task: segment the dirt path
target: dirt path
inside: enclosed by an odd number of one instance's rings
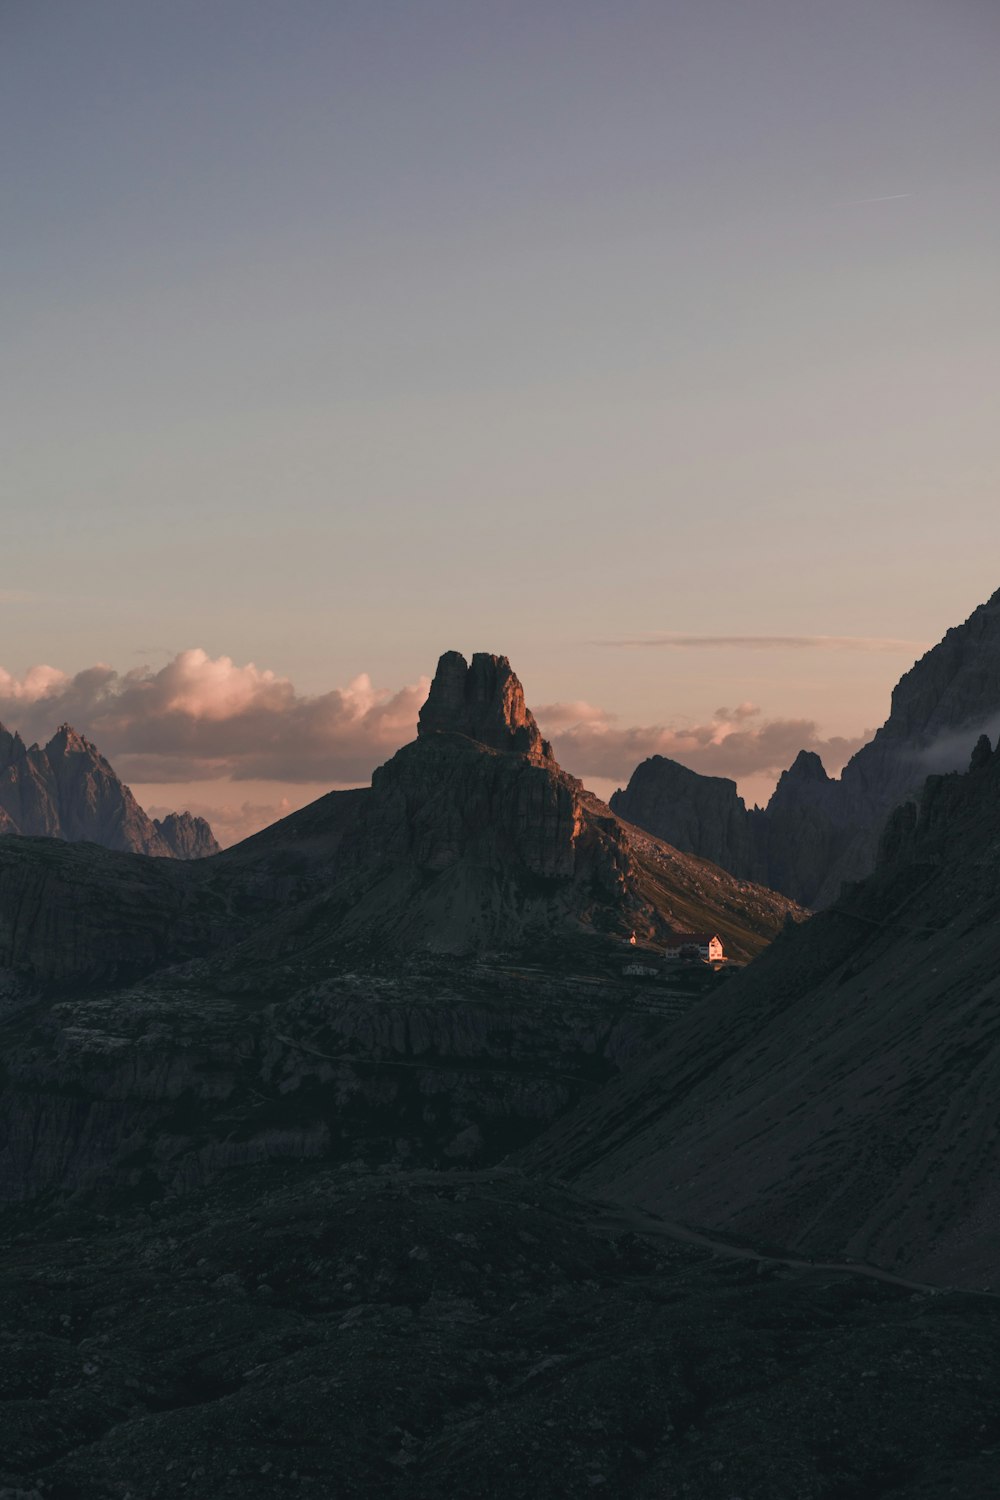
[[[897,1276],[885,1270],[852,1262],[839,1262],[768,1254],[750,1248],[715,1239],[704,1233],[616,1205],[594,1225],[594,1229],[603,1229],[669,1239],[702,1247],[722,1256],[810,1271],[833,1272],[865,1277],[929,1295],[953,1293],[995,1300],[1000,1299],[1000,1293],[950,1286],[939,1286]]]

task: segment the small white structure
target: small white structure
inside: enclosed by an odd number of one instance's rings
[[[704,933],[674,933],[666,944],[665,955],[668,959],[691,958],[711,963],[726,961],[722,940],[716,934]]]
[[[624,966],[622,970],[623,974],[629,976],[650,976],[655,977],[659,972],[658,968],[642,963],[637,960],[634,960]]]

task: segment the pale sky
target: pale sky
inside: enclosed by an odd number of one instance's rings
[[[0,0],[0,246],[3,548],[0,552],[0,720],[46,737],[71,711],[149,804],[222,809],[231,835],[330,786],[355,782],[410,735],[423,679],[446,648],[508,653],[569,768],[607,792],[652,748],[737,778],[749,797],[764,796],[793,740],[847,751],[887,716],[890,687],[916,656],[1000,586],[1000,11],[993,0],[505,0],[286,0]],[[101,662],[113,673],[71,681]]]

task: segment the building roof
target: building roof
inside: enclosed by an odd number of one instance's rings
[[[699,933],[676,933],[671,935],[668,945],[707,945],[714,940],[722,942],[717,933],[701,932]]]

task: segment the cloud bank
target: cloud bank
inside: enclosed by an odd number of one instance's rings
[[[315,787],[367,783],[374,768],[415,737],[418,712],[430,686],[427,677],[398,690],[376,689],[368,675],[357,676],[345,687],[317,695],[301,694],[290,679],[193,648],[180,653],[159,670],[144,666],[122,673],[100,664],[71,676],[49,666],[35,666],[19,679],[0,669],[0,720],[29,739],[46,740],[64,720],[93,740],[127,782],[148,784],[261,781]],[[639,762],[653,754],[669,756],[702,773],[736,778],[780,773],[802,748],[815,750],[835,772],[867,738],[824,737],[813,719],[767,719],[753,702],[722,708],[705,724],[625,726],[604,709],[586,702],[557,702],[535,710],[543,731],[552,739],[560,762],[577,776],[626,780]],[[265,809],[232,798],[224,810],[235,831],[258,819]]]
[[[600,777],[625,782],[639,762],[655,754],[671,758],[702,774],[737,778],[776,774],[788,767],[802,748],[819,753],[828,771],[835,772],[871,737],[871,730],[855,738],[824,737],[812,719],[763,719],[757,705],[743,702],[734,709],[720,707],[709,722],[677,728],[664,725],[620,727],[614,715],[584,702],[550,704],[536,711],[541,726],[553,742],[558,761],[579,777]]]
[[[45,740],[65,720],[93,740],[127,782],[183,782],[218,778],[275,780],[285,782],[367,782],[374,767],[414,736],[418,711],[429,689],[427,677],[397,691],[376,689],[367,675],[356,676],[346,687],[315,696],[299,694],[291,681],[254,665],[238,666],[228,657],[211,658],[200,648],[181,652],[159,671],[143,666],[123,673],[101,664],[71,676],[47,666],[34,667],[19,680],[0,668],[0,720],[29,739]]]

